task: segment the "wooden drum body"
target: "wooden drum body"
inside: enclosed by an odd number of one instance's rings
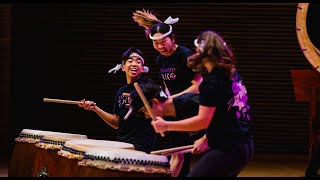
[[[80,177],[170,177],[170,165],[167,157],[162,155],[154,155],[148,154],[144,152],[134,150],[120,149],[98,149],[92,148],[86,152],[82,160],[78,164],[80,167],[77,176]]]
[[[45,135],[51,134],[55,132],[49,131],[36,130],[28,129],[23,129],[17,138],[15,138],[15,143],[10,162],[8,172],[8,176],[11,177],[28,177],[32,176],[33,167],[36,150],[35,143],[39,142],[41,138]]]
[[[59,166],[60,170],[58,170],[60,175],[62,176],[69,177],[78,176],[80,166],[78,164],[79,160],[81,160],[84,156],[86,151],[94,147],[100,149],[134,149],[134,145],[128,143],[113,141],[102,140],[90,139],[71,139],[73,140],[66,141],[61,150],[56,153],[60,156],[60,161]]]
[[[63,172],[63,170],[60,165],[64,163],[65,159],[60,157],[57,153],[57,151],[61,150],[65,142],[69,140],[76,139],[87,139],[86,135],[77,134],[63,133],[54,133],[56,134],[44,135],[39,142],[34,145],[38,148],[36,148],[35,158],[33,167],[34,167],[32,174],[32,176],[37,177],[49,176],[50,177],[59,177],[64,176],[62,172]]]

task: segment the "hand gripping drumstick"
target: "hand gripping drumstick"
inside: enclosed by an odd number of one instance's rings
[[[135,81],[134,86],[144,104],[145,107],[152,119],[152,120],[156,120],[151,108],[146,98],[143,93],[143,92],[140,87],[138,83],[136,82]],[[163,133],[161,133],[161,136],[163,137],[166,135]]]
[[[186,145],[188,146],[184,146],[172,148],[160,150],[155,151],[151,151],[150,154],[161,155],[168,155],[177,154],[191,152],[192,148],[193,150],[194,145]]]

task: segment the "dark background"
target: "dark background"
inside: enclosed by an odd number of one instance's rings
[[[125,83],[125,73],[110,74],[106,72],[120,62],[121,54],[129,47],[134,46],[140,48],[146,55],[146,64],[150,69],[150,77],[156,78],[157,68],[154,60],[158,53],[153,49],[151,41],[145,38],[144,29],[132,21],[132,12],[143,8],[154,10],[160,20],[164,21],[168,16],[179,17],[180,21],[173,26],[178,43],[194,49],[193,41],[201,30],[210,29],[218,31],[232,47],[238,60],[238,69],[245,81],[253,114],[252,116],[254,131],[256,152],[297,153],[307,153],[308,149],[309,117],[310,113],[308,103],[295,102],[295,98],[290,71],[294,69],[313,69],[300,50],[295,29],[297,7],[297,3],[169,3],[121,3],[9,3],[0,5],[2,29],[1,42],[1,84],[2,88],[1,93],[3,100],[1,106],[1,150],[3,157],[10,157],[16,138],[23,129],[45,130],[60,132],[84,134],[93,139],[115,140],[116,131],[110,127],[94,112],[84,110],[75,105],[51,103],[44,103],[43,98],[51,98],[71,100],[77,100],[86,99],[95,101],[100,107],[109,112],[111,111],[116,91]],[[159,136],[158,149],[166,141]],[[318,31],[314,31],[314,36],[319,38]]]

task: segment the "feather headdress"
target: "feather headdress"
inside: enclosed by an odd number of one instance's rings
[[[151,11],[143,9],[141,12],[141,10],[137,10],[137,11],[133,13],[133,17],[132,17],[134,21],[138,23],[138,25],[143,27],[147,30],[151,28],[154,24],[163,22],[159,20]]]

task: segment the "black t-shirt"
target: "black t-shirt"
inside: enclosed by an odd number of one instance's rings
[[[199,94],[191,93],[185,93],[173,99],[176,111],[176,115],[175,119],[178,120],[176,121],[192,117],[198,115],[199,105]],[[203,136],[205,131],[203,130],[199,131],[186,132],[188,135],[190,143],[193,144],[195,140],[196,140],[202,137]]]
[[[234,81],[229,79],[224,70],[216,68],[212,70],[212,72],[203,76],[203,82],[199,85],[200,97],[200,105],[212,107],[216,107],[215,113],[207,130],[207,135],[209,147],[214,148],[224,149],[228,148],[232,148],[232,145],[237,143],[248,142],[250,136],[250,124],[251,126],[250,107],[248,103],[247,104],[248,99],[246,87],[245,87],[242,79],[237,72],[234,75]]]
[[[172,99],[175,107],[176,113],[176,117],[171,120],[177,121],[191,117],[192,117],[198,114],[199,104],[199,96],[198,94],[190,93],[186,93]],[[171,147],[176,147],[190,145],[194,144],[194,141],[198,139],[204,135],[206,130],[202,130],[200,131],[186,132],[170,131],[169,134],[171,142]],[[184,162],[179,174],[178,177],[186,177],[190,171],[191,155],[190,153],[186,153],[185,155],[184,153]]]
[[[159,75],[161,80],[164,81],[171,95],[176,94],[183,91],[192,85],[191,82],[195,75],[195,74],[192,70],[192,69],[187,67],[187,57],[193,54],[191,50],[183,46],[178,46],[174,53],[170,56],[166,57],[166,56],[160,54],[157,58],[157,65],[158,63],[160,69],[160,73]]]
[[[122,142],[126,142],[134,145],[136,150],[143,151],[150,154],[150,151],[154,150],[155,143],[157,135],[154,130],[151,124],[150,120],[146,119],[142,112],[135,112],[131,113],[131,114],[127,120],[123,119],[129,110],[129,109],[125,104],[132,104],[132,98],[121,95],[124,93],[131,93],[135,89],[133,83],[122,86],[118,91],[116,95],[113,109],[113,113],[119,116],[119,126],[117,132],[117,139]],[[143,78],[139,78],[136,82],[140,83],[139,82],[143,80]]]

